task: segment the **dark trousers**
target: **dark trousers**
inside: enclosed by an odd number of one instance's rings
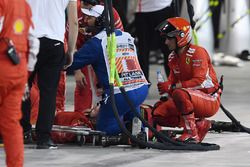
[[[38,86],[40,93],[39,110],[38,117],[36,125],[36,130],[37,138],[38,142],[45,141],[45,142],[49,139],[54,119],[56,107],[56,94],[60,76],[60,72],[64,64],[65,55],[64,50],[64,46],[62,42],[55,40],[49,39],[44,37],[39,39],[40,41],[40,50],[38,56],[37,55],[38,60],[36,64],[34,72],[31,75],[32,78],[29,78],[29,81],[33,80],[33,79],[36,74],[38,82]],[[23,116],[21,123],[23,125],[24,131],[31,130],[30,119],[30,98],[27,101],[22,104],[22,108]]]
[[[128,0],[121,0],[123,1],[119,0],[113,0],[112,3],[113,1],[113,6],[117,11],[121,19],[123,26],[125,29],[125,31],[128,23],[126,16],[127,10],[128,1],[127,3]]]
[[[167,7],[161,10],[152,12],[136,13],[135,17],[136,35],[138,39],[138,59],[141,67],[145,75],[146,79],[149,79],[149,54],[153,47],[153,45],[161,49],[161,50],[164,55],[164,65],[165,71],[168,76],[169,72],[168,61],[168,56],[170,52],[166,45],[164,44],[165,42],[160,36],[159,31],[158,33],[155,29],[160,23],[168,18],[172,17],[176,14],[175,13],[172,7]]]

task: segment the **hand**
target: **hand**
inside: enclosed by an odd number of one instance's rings
[[[66,55],[66,62],[64,66],[64,70],[65,70],[70,66],[72,65],[73,59],[73,53],[66,52],[65,57]]]
[[[161,82],[157,84],[158,90],[160,95],[164,94],[165,93],[169,93],[171,90],[171,83],[167,81],[168,82]]]
[[[100,103],[98,103],[90,109],[86,109],[84,112],[84,116],[85,115],[88,117],[93,118],[97,117],[98,114],[100,110]]]
[[[85,76],[81,71],[82,70],[76,70],[74,73],[75,80],[77,85],[82,88],[86,86],[87,84],[87,82]]]
[[[101,97],[104,92],[103,88],[97,88],[96,93],[97,97]]]

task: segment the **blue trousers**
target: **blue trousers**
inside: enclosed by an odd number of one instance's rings
[[[116,135],[122,132],[121,131],[121,130],[114,115],[111,103],[111,99],[109,97],[108,100],[106,104],[101,105],[100,111],[98,116],[97,121],[96,129],[102,131],[106,132],[107,135]],[[148,94],[148,87],[149,86],[145,85],[137,89],[130,91],[127,92],[128,97],[136,108],[138,113],[140,110],[140,106],[146,98]],[[125,121],[132,121],[133,117],[133,114],[128,104],[125,99],[121,93],[117,94],[115,94],[115,98],[116,104],[120,118],[122,121],[125,115],[128,120]]]

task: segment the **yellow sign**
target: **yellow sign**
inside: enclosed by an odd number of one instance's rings
[[[15,21],[13,26],[15,34],[22,34],[22,33],[24,29],[24,24],[23,20],[19,19]]]

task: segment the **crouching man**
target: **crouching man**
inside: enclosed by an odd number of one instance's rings
[[[185,19],[176,17],[168,19],[159,25],[158,28],[163,38],[165,38],[165,43],[172,52],[169,57],[170,74],[167,82],[158,83],[158,89],[160,94],[169,93],[170,97],[167,101],[161,103],[153,112],[153,117],[155,122],[162,126],[175,127],[184,127],[184,133],[179,137],[176,140],[187,142],[191,141],[197,143],[201,142],[205,136],[211,125],[210,121],[205,119],[205,118],[213,116],[218,110],[220,105],[220,90],[215,71],[213,67],[209,56],[206,50],[199,46],[194,45],[190,43],[192,38],[191,27],[189,23]]]

